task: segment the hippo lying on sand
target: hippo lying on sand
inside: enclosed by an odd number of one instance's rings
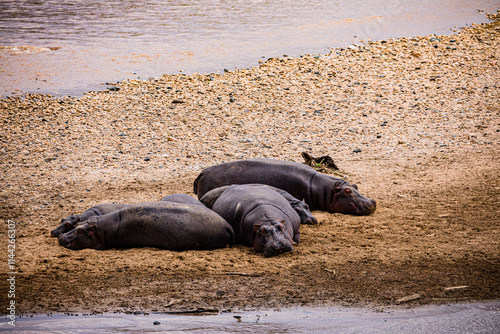
[[[299,200],[291,195],[287,192],[281,189],[267,185],[261,184],[246,184],[246,186],[257,187],[265,187],[274,190],[286,199],[299,216],[302,224],[318,224],[317,220],[312,214],[309,209],[309,206],[304,202]],[[208,196],[208,193],[203,196],[203,202],[207,207],[211,208],[215,202],[219,197],[229,186],[224,186],[222,187],[216,188],[210,191],[210,196]]]
[[[285,199],[275,191],[268,188],[243,185],[233,185],[228,187],[219,195],[219,189],[214,189],[203,196],[200,201],[209,206],[216,212],[229,222],[234,229],[236,242],[244,245],[253,246],[257,252],[263,252],[266,257],[277,255],[286,252],[293,251],[292,242],[300,243],[300,218]],[[213,203],[214,193],[217,198]]]
[[[311,210],[324,210],[332,213],[336,212],[345,214],[368,215],[374,212],[376,208],[376,202],[364,196],[358,191],[357,186],[344,180],[319,173],[312,168],[301,163],[259,158],[254,159],[234,161],[211,166],[207,168],[200,173],[194,182],[194,192],[200,198],[209,191],[218,187],[234,184],[244,184],[257,183],[266,184],[286,191],[299,200],[305,200]]]
[[[80,224],[92,217],[101,216],[118,210],[124,207],[129,206],[129,204],[105,203],[104,204],[100,204],[90,208],[84,212],[80,214],[70,216],[62,219],[60,224],[58,227],[51,231],[51,237],[58,237],[60,234],[68,232],[75,228]],[[168,195],[161,199],[161,201],[166,201],[179,203],[203,205],[200,201],[193,197],[188,195],[178,193],[180,194],[174,194]]]
[[[61,234],[70,231],[78,226],[79,223],[84,222],[90,218],[97,216],[101,216],[118,210],[124,207],[128,206],[128,204],[104,203],[105,204],[100,204],[90,208],[80,214],[73,215],[73,214],[68,217],[62,219],[60,225],[50,232],[52,237],[57,237]]]
[[[208,250],[225,247],[234,243],[234,232],[231,226],[220,216],[205,206],[160,201],[156,202],[148,202],[127,206],[121,209],[102,216],[92,217],[83,224],[70,231],[59,236],[59,245],[74,250],[78,250],[88,248],[97,249],[149,247],[178,251],[183,250]]]

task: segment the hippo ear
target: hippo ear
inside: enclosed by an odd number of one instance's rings
[[[97,230],[97,229],[96,225],[92,224],[91,224],[88,230],[88,233],[91,235],[95,235]]]
[[[263,223],[257,223],[259,224],[254,224],[254,232],[257,233],[257,232],[260,228],[262,224]]]

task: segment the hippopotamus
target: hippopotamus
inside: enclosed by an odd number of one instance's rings
[[[299,216],[302,224],[318,224],[318,220],[314,217],[309,209],[309,206],[304,202],[299,200],[291,195],[287,192],[281,189],[267,185],[261,184],[246,184],[247,186],[256,187],[265,187],[274,190],[286,199]],[[216,188],[210,191],[202,197],[203,199],[202,205],[204,203],[207,207],[211,208],[215,202],[219,197],[229,186],[221,186],[223,187]]]
[[[60,234],[68,232],[75,228],[80,224],[82,224],[88,219],[92,217],[104,215],[118,210],[129,205],[130,204],[107,203],[103,203],[90,208],[84,212],[80,214],[74,215],[73,214],[68,217],[62,219],[60,224],[58,227],[51,231],[51,237],[58,237]],[[162,198],[161,201],[165,201],[188,204],[203,205],[200,201],[193,197],[186,194],[177,193],[179,194],[174,194],[168,195]]]
[[[207,193],[201,198],[201,202],[208,206],[231,224],[234,230],[236,243],[254,247],[255,251],[264,253],[265,258],[294,250],[292,243],[300,243],[300,218],[285,198],[275,191],[265,187],[258,187],[243,185],[231,185],[218,194],[220,189],[215,189]],[[212,205],[213,192],[217,192],[218,197]]]
[[[100,250],[114,248],[125,248],[152,247],[176,251],[185,250],[212,250],[234,244],[234,231],[230,224],[224,220],[221,216],[204,206],[163,201],[156,202],[146,202],[127,206],[119,210],[100,216],[91,217],[83,224],[66,233],[60,235],[58,239],[61,246],[74,250],[78,250],[88,248]]]
[[[317,172],[314,168],[301,163],[260,158],[241,160],[223,163],[206,168],[198,176],[194,182],[193,192],[200,198],[212,189],[227,185],[257,183],[266,184],[286,191],[296,198],[305,201],[311,210],[321,210],[336,213],[359,215],[368,215],[374,212],[376,208],[376,202],[360,193],[356,185],[345,180]]]
[[[199,200],[189,195],[180,193],[178,193],[174,194],[168,195],[162,198],[161,201],[166,201],[178,203],[190,204],[199,205],[204,205]]]
[[[92,207],[80,214],[73,214],[65,218],[62,218],[60,225],[50,232],[52,237],[57,237],[61,234],[70,231],[75,228],[76,228],[79,223],[82,223],[92,217],[105,215],[105,214],[116,211],[124,207],[128,206],[128,204],[108,203],[104,203]]]

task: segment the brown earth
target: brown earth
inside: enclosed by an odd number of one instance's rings
[[[451,36],[430,36],[367,43],[363,48],[333,51],[331,55],[269,60],[257,68],[212,75],[166,76],[145,82],[129,81],[117,85],[121,90],[88,94],[80,98],[54,98],[37,94],[0,100],[2,158],[0,203],[2,260],[7,268],[7,220],[16,221],[15,235],[16,305],[19,313],[62,312],[76,313],[185,310],[194,308],[241,309],[337,305],[384,307],[410,296],[404,305],[500,299],[500,194],[499,19],[492,23],[465,29]],[[362,193],[377,200],[377,212],[365,218],[315,211],[319,226],[301,226],[301,242],[293,252],[268,259],[244,246],[209,251],[174,252],[156,249],[96,250],[73,251],[62,248],[50,234],[61,218],[104,202],[131,203],[158,199],[170,193],[192,193],[192,182],[202,168],[222,161],[259,156],[299,161],[302,150],[316,156],[328,154],[334,158],[346,178],[357,183]],[[2,313],[8,303],[7,270],[0,272]]]

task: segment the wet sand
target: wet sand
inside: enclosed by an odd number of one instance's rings
[[[498,208],[500,190],[499,161],[500,26],[497,16],[492,24],[469,27],[451,36],[424,36],[386,40],[334,51],[329,55],[271,59],[257,67],[211,75],[167,75],[147,81],[128,80],[105,92],[91,92],[80,98],[54,98],[36,94],[0,100],[0,114],[3,130],[0,136],[1,165],[0,217],[16,221],[16,314],[56,312],[84,313],[186,310],[203,307],[216,309],[249,310],[304,306],[370,306],[435,304],[500,299],[500,272]],[[159,199],[170,193],[192,193],[192,182],[203,167],[234,159],[264,157],[300,161],[303,150],[314,156],[330,155],[337,161],[344,177],[358,184],[361,192],[378,201],[378,209],[372,216],[360,217],[314,212],[321,224],[301,227],[301,242],[294,252],[268,259],[244,246],[208,251],[173,252],[151,249],[69,251],[59,246],[50,233],[61,218],[104,202],[132,203]],[[0,273],[1,289],[6,292],[7,273]],[[7,241],[7,224],[3,223],[0,238]],[[8,304],[7,293],[0,293],[0,305]]]

